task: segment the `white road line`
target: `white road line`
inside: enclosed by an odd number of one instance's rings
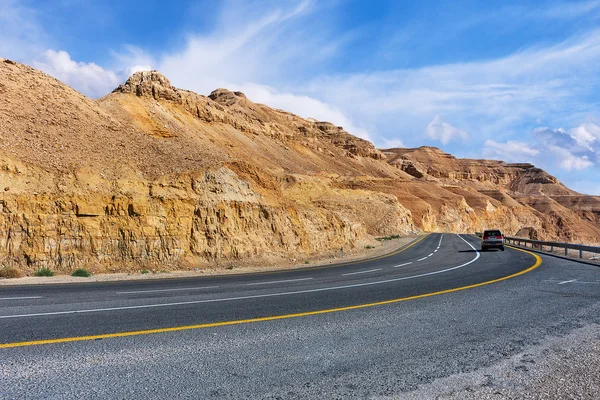
[[[442,234],[440,238],[440,240],[437,247],[439,249],[441,245],[444,234]]]
[[[435,251],[434,249],[434,253],[435,253],[439,250],[437,248]]]
[[[8,297],[0,298],[0,300],[16,300],[33,299],[39,299],[43,297],[41,296],[30,296],[28,297]]]
[[[480,258],[480,253],[469,243],[463,238],[457,234],[466,243],[476,252],[476,257],[466,263],[445,269],[427,273],[415,275],[372,282],[366,282],[348,285],[285,292],[224,298],[167,303],[154,304],[131,306],[94,309],[90,309],[63,311],[39,313],[10,315],[0,316],[0,319],[20,318],[29,317],[76,314],[115,311],[137,309],[167,307],[174,306],[198,304],[232,301],[293,295],[320,292],[346,289],[360,287],[377,285],[407,280],[444,273],[462,268],[476,261]]]
[[[361,274],[373,272],[380,271],[382,270],[382,268],[378,268],[376,269],[368,270],[364,271],[360,271],[351,273],[342,274],[342,276],[347,276]]]
[[[180,291],[191,291],[195,290],[208,289],[217,288],[220,286],[207,286],[203,287],[193,287],[181,288],[165,289],[147,290],[133,291],[129,291],[115,292],[118,294],[128,294],[149,293],[159,292]]]
[[[562,281],[555,279],[552,279],[548,280],[543,280],[543,282],[548,282],[562,284],[570,283],[583,284],[600,284],[600,282],[590,281],[580,281],[575,279],[573,280],[566,281]]]
[[[293,282],[298,281],[302,281],[311,280],[315,278],[300,278],[298,279],[281,280],[275,281],[268,281],[264,282],[252,283],[247,284],[247,286],[262,285],[278,283]]]
[[[405,263],[398,265],[392,267],[392,268],[396,268],[412,264],[412,262],[409,262]]]
[[[434,253],[431,253],[431,254],[427,256],[430,257],[434,255]]]
[[[417,262],[425,260],[427,257],[423,257],[423,258],[417,260]]]
[[[563,281],[558,283],[560,285],[561,285],[574,282],[576,281],[576,279],[572,279],[572,280]]]

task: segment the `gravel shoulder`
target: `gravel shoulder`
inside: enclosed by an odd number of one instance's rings
[[[416,391],[393,398],[410,400],[425,399],[455,400],[514,399],[588,399],[592,400],[600,398],[600,360],[600,324],[591,324],[575,330],[566,336],[546,338],[542,343],[529,347],[522,352],[493,366],[485,368],[466,374],[459,374],[438,380]]]
[[[193,270],[160,272],[150,271],[144,274],[140,273],[133,274],[129,273],[98,274],[85,278],[66,275],[59,275],[51,277],[28,277],[9,279],[0,278],[0,286],[17,285],[60,284],[67,283],[100,282],[135,280],[148,280],[222,275],[256,273],[286,269],[309,268],[347,262],[359,261],[381,256],[388,254],[417,239],[419,236],[415,235],[389,240],[381,241],[379,245],[373,248],[356,248],[349,251],[339,252],[316,256],[308,258],[301,263],[296,260],[285,260],[275,263],[267,261],[240,262],[233,264],[229,268],[221,265],[210,268],[197,268]]]

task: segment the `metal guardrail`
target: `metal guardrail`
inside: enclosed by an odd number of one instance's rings
[[[564,255],[569,256],[568,250],[574,250],[579,252],[579,258],[583,258],[583,252],[587,252],[600,254],[600,247],[582,245],[576,244],[557,242],[552,242],[533,240],[514,237],[505,237],[505,242],[515,245],[527,248],[529,243],[531,248],[541,250],[539,251],[544,251],[544,247],[549,248],[549,252],[553,253],[555,248],[560,249],[564,249]],[[600,261],[600,256],[591,258],[591,260]]]

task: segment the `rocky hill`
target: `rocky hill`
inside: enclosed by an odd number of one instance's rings
[[[185,267],[225,264],[241,260],[277,261],[354,248],[362,248],[378,236],[428,230],[471,231],[494,225],[512,234],[519,232],[538,237],[599,242],[600,199],[570,191],[548,174],[529,165],[514,165],[491,161],[457,159],[434,148],[376,150],[373,145],[329,123],[309,120],[250,101],[243,93],[219,89],[206,96],[173,87],[166,77],[155,71],[136,73],[106,97],[93,101],[38,70],[0,58],[0,264],[17,266],[29,272],[46,266],[65,273],[82,265],[94,272],[138,269],[150,265]]]
[[[543,239],[596,244],[600,242],[600,197],[583,195],[567,188],[554,177],[530,164],[513,164],[500,161],[484,160],[458,159],[436,148],[423,147],[416,149],[395,149],[383,150],[388,162],[416,178],[409,184],[401,184],[402,188],[406,193],[417,197],[431,207],[423,206],[420,212],[407,201],[401,202],[411,210],[415,223],[425,229],[458,231],[475,229],[480,230],[493,225],[503,228],[508,234]]]

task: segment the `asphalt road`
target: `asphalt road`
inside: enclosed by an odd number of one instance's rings
[[[18,347],[0,348],[0,398],[312,398],[381,397],[403,395],[425,387],[438,379],[490,366],[550,336],[564,335],[579,327],[600,322],[600,268],[544,256],[541,267],[532,254],[510,249],[479,253],[477,238],[452,234],[433,234],[388,257],[343,265],[247,275],[153,281],[13,287],[0,288],[0,343]]]

